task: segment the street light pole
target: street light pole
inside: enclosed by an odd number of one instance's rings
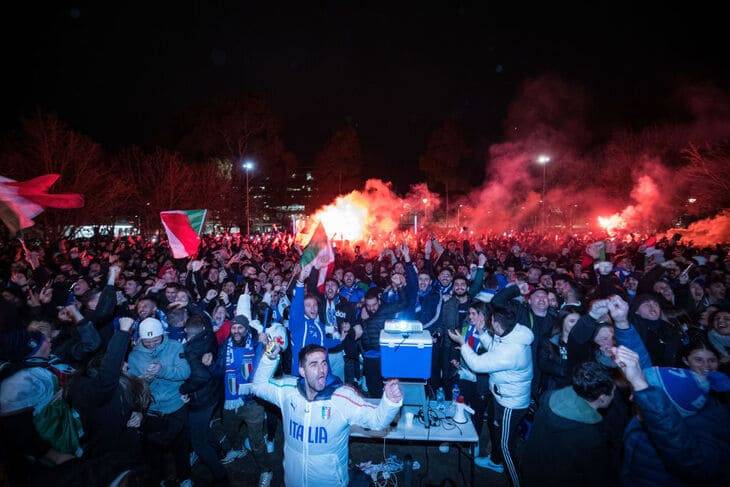
[[[246,234],[247,238],[250,237],[250,201],[249,180],[249,176],[250,170],[252,170],[254,166],[251,161],[246,161],[242,164],[245,171],[246,179],[246,187],[245,191],[246,195]]]
[[[542,165],[543,170],[542,175],[542,184],[541,207],[541,218],[542,222],[541,225],[544,231],[546,224],[545,202],[546,192],[546,165],[550,162],[551,158],[546,155],[540,155],[537,160],[538,163]]]
[[[543,164],[543,168],[542,187],[542,199],[543,205],[545,200],[546,184],[546,164]]]

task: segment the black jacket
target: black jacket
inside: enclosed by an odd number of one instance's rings
[[[570,386],[565,388],[546,393],[543,397],[535,418],[532,430],[524,448],[523,459],[523,480],[525,486],[587,486],[616,485],[618,465],[611,464],[612,457],[600,414],[591,408],[586,401],[578,396]]]
[[[682,340],[680,331],[672,324],[663,320],[648,320],[641,317],[634,313],[630,318],[630,322],[635,327],[647,349],[653,365],[660,366],[674,367],[679,365],[678,362],[680,356],[682,345]]]
[[[364,350],[379,350],[380,344],[380,332],[384,327],[385,321],[395,318],[396,314],[404,310],[407,306],[407,302],[401,290],[399,293],[400,300],[389,304],[381,305],[377,312],[363,323],[363,334],[361,338],[362,344]]]
[[[569,371],[567,353],[567,344],[559,343],[560,335],[554,335],[548,338],[543,338],[543,342],[539,349],[539,360],[538,364],[541,374],[541,391],[548,391],[562,388],[571,384],[571,377]],[[565,352],[565,357],[561,352],[562,347]]]
[[[92,374],[76,376],[70,383],[68,395],[72,405],[79,413],[85,434],[83,438],[85,442],[84,448],[88,455],[98,455],[110,451],[137,451],[140,446],[136,430],[130,429],[126,425],[133,411],[133,405],[126,402],[119,382],[122,366],[130,340],[129,333],[116,330],[110,341],[100,367]]]
[[[212,331],[207,328],[184,344],[185,358],[189,364],[191,373],[187,380],[180,387],[180,393],[189,395],[190,401],[187,406],[191,409],[199,409],[213,405],[218,401],[220,394],[219,381],[215,379],[210,367],[206,366],[202,363],[202,356],[206,353],[213,353],[213,363],[215,363],[218,348],[215,336]]]
[[[349,322],[351,326],[357,324],[357,309],[355,305],[337,296],[335,298],[335,321],[339,332],[339,327],[343,322]],[[317,294],[320,322],[324,326],[328,324],[327,315],[327,300],[322,294]],[[352,329],[349,334],[351,339],[346,343],[346,337],[343,337],[343,342],[340,346],[328,349],[330,353],[340,352],[352,346],[352,338],[354,338],[354,332]]]

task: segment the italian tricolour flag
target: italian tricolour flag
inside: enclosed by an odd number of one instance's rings
[[[301,257],[300,264],[303,267],[313,263],[314,268],[319,270],[317,288],[323,287],[328,274],[331,273],[335,259],[334,252],[330,242],[322,224],[319,222],[312,236],[304,249]]]
[[[197,253],[200,241],[199,237],[202,230],[207,211],[203,209],[197,210],[180,210],[164,211],[160,213],[160,217],[168,238],[168,239],[174,258],[183,258],[195,255]]]

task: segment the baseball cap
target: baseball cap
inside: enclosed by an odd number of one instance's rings
[[[158,337],[164,335],[164,329],[162,323],[158,320],[154,318],[147,318],[141,322],[139,326],[139,335],[141,339],[149,339]]]

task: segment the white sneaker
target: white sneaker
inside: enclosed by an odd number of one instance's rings
[[[248,454],[246,450],[231,450],[227,452],[225,457],[221,461],[222,464],[227,464],[244,457]]]
[[[267,453],[272,454],[274,453],[275,449],[275,443],[272,439],[272,441],[268,441],[268,440],[264,443],[266,443],[266,447]]]
[[[262,472],[260,475],[258,487],[269,487],[273,478],[273,472],[269,471],[267,472]]]
[[[181,481],[179,485],[179,487],[193,487],[193,483],[191,479],[186,479],[182,481]]]

